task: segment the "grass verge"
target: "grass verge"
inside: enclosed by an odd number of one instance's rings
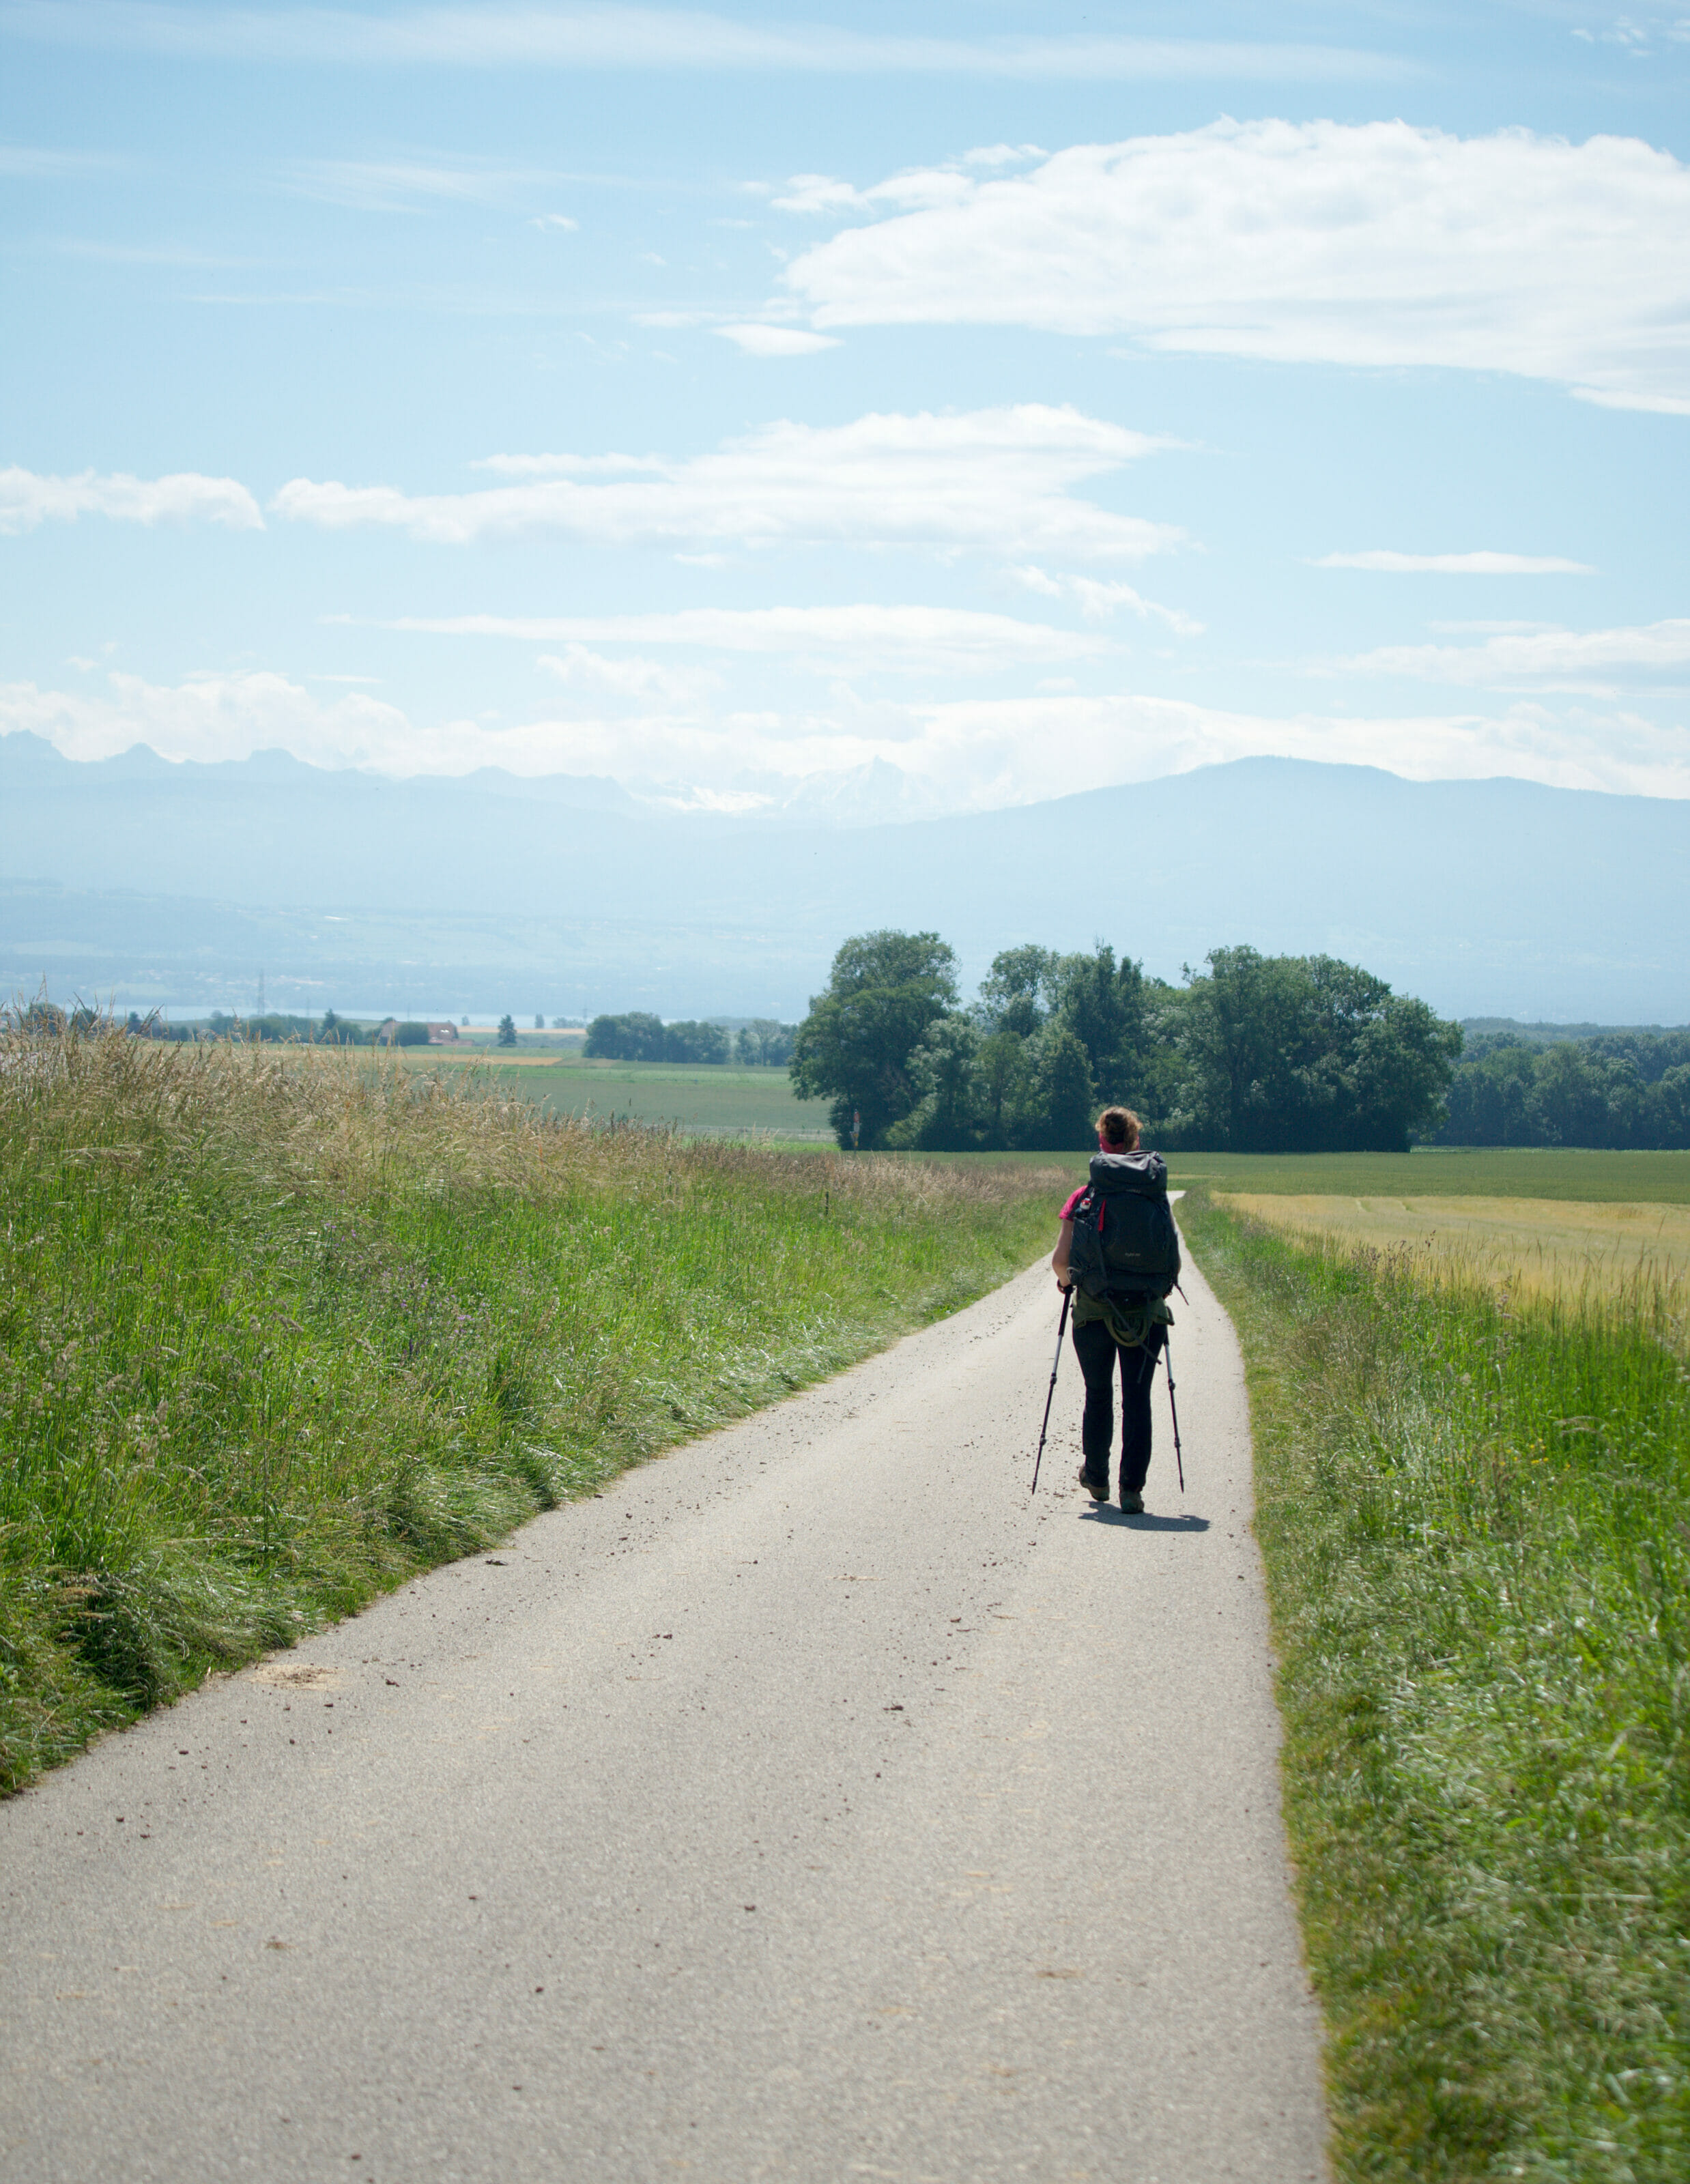
[[[657,1451],[828,1374],[1001,1282],[1047,1241],[1057,1178],[677,1143],[657,1133],[596,1131],[519,1100],[459,1094],[444,1080],[330,1054],[159,1045],[110,1037],[0,1040],[0,1787],[14,1788],[103,1728],[356,1607],[423,1567],[488,1543],[533,1513]]]
[[[1670,2184],[1690,2172],[1690,1415],[1682,1293],[1636,1285],[1621,1301],[1535,1299],[1515,1309],[1504,1292],[1422,1279],[1406,1256],[1286,1240],[1191,1195],[1181,1223],[1239,1329],[1249,1371],[1261,1540],[1280,1654],[1286,1808],[1311,1969],[1327,2015],[1335,2168],[1344,2180],[1579,2179],[1579,2184]]]

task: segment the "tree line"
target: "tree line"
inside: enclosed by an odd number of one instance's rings
[[[1162,1148],[1259,1152],[1403,1150],[1437,1127],[1463,1039],[1460,1028],[1359,967],[1328,956],[1266,956],[1247,946],[1216,950],[1176,988],[1100,941],[1090,953],[1064,954],[1029,944],[999,953],[971,1006],[960,1006],[955,952],[937,933],[881,931],[847,939],[797,1034],[789,1072],[800,1098],[826,1098],[838,1142],[899,1150],[1077,1150],[1090,1142],[1097,1108],[1115,1100],[1133,1106]]]
[[[277,1011],[245,1017],[215,1010],[203,1022],[173,1025],[165,1022],[156,1010],[143,1017],[138,1011],[130,1011],[125,1028],[129,1036],[159,1041],[241,1041],[247,1044],[277,1043],[366,1046],[383,1045],[423,1046],[429,1045],[429,1027],[426,1022],[399,1022],[385,1037],[382,1027],[341,1018],[332,1007],[321,1017]],[[70,1021],[80,1027],[81,1021],[105,1022],[96,1011],[81,1011]]]
[[[1690,1150],[1690,1030],[1660,1034],[1617,1031],[1542,1045],[1507,1032],[1471,1034],[1447,1095],[1447,1117],[1434,1141],[1451,1145]]]
[[[244,1017],[214,1009],[208,1019],[174,1024],[166,1022],[156,1009],[144,1015],[131,1010],[123,1028],[129,1036],[154,1041],[185,1043],[240,1040],[247,1044],[275,1043],[331,1044],[355,1046],[377,1044],[376,1028],[341,1019],[332,1008],[321,1018],[277,1011]],[[103,1026],[112,1020],[99,1011],[79,1008],[68,1020],[50,1006],[44,1012],[38,1005],[35,1014],[42,1017],[43,1027],[61,1029],[67,1020],[74,1029]],[[427,1025],[400,1025],[398,1045],[427,1044]],[[47,1019],[59,1020],[49,1027]]]
[[[602,1014],[591,1020],[583,1050],[587,1057],[622,1061],[725,1065],[731,1058],[743,1067],[786,1067],[791,1057],[798,1027],[768,1019],[754,1019],[735,1031],[719,1021],[678,1020],[667,1022],[653,1013],[633,1011],[617,1015]]]

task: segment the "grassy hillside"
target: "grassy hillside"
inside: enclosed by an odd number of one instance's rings
[[[1675,2184],[1690,2171],[1690,1396],[1682,1286],[1631,1284],[1620,1300],[1541,1298],[1517,1306],[1483,1286],[1422,1280],[1407,1258],[1330,1243],[1305,1248],[1196,1197],[1181,1209],[1185,1228],[1241,1332],[1249,1373],[1261,1537],[1280,1664],[1287,1810],[1311,1968],[1327,2014],[1336,2171],[1344,2184],[1468,2184],[1498,2176],[1601,2184]]]
[[[323,1052],[157,1046],[119,1037],[0,1044],[0,1784],[13,1787],[103,1726],[360,1603],[423,1566],[488,1543],[531,1513],[663,1447],[824,1375],[1001,1281],[1047,1241],[1056,1178],[678,1144],[654,1133],[594,1131],[522,1100],[459,1095],[446,1078]]]

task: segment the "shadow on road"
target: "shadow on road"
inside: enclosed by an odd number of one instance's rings
[[[1211,1521],[1196,1515],[1162,1516],[1149,1513],[1129,1515],[1110,1504],[1094,1504],[1080,1513],[1081,1519],[1105,1526],[1142,1532],[1157,1532],[1194,1535],[1208,1531]]]

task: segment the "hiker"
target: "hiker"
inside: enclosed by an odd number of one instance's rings
[[[1140,1154],[1140,1120],[1129,1108],[1110,1106],[1097,1119],[1098,1159],[1092,1163],[1091,1180],[1072,1193],[1061,1208],[1059,1239],[1051,1262],[1060,1289],[1073,1293],[1073,1341],[1085,1384],[1079,1485],[1099,1504],[1109,1501],[1114,1381],[1118,1361],[1122,1388],[1122,1436],[1119,1476],[1119,1505],[1126,1514],[1143,1513],[1143,1490],[1152,1454],[1151,1393],[1172,1314],[1165,1298],[1180,1268],[1166,1195],[1166,1171],[1159,1156]],[[1107,1218],[1111,1203],[1117,1206],[1116,1228],[1122,1251],[1133,1246],[1147,1272],[1122,1275]],[[1083,1261],[1075,1261],[1077,1216],[1083,1228]],[[1113,1182],[1127,1195],[1118,1196],[1107,1189]]]

